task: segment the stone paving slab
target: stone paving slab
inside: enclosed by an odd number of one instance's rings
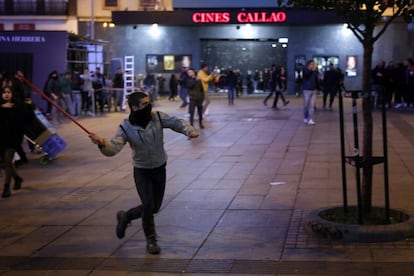
[[[301,98],[292,97],[289,105],[276,111],[262,105],[262,97],[237,98],[235,106],[228,106],[224,97],[213,97],[209,115],[199,138],[191,141],[169,130],[165,130],[165,145],[169,155],[166,196],[161,212],[155,217],[162,255],[152,256],[145,253],[145,243],[140,222],[135,220],[121,241],[115,237],[115,213],[139,203],[133,183],[129,148],[125,148],[119,155],[109,158],[101,155],[84,132],[71,122],[64,122],[56,129],[68,144],[67,150],[44,167],[37,162],[39,155],[29,154],[30,163],[19,169],[25,179],[22,191],[13,191],[12,197],[0,200],[0,275],[103,275],[308,275],[413,275],[414,239],[383,243],[355,244],[322,240],[305,232],[302,219],[311,210],[327,206],[342,205],[338,118],[337,112],[317,110],[315,116],[316,126],[303,125]],[[388,117],[391,207],[414,214],[414,112],[401,112],[391,111]],[[80,119],[80,123],[92,131],[110,137],[127,113],[110,113],[100,117]],[[346,137],[346,152],[351,154],[353,137],[351,105],[349,99],[345,99]],[[161,98],[156,108],[186,119],[186,110],[178,108],[178,104]],[[374,204],[383,205],[381,172],[382,165],[375,168]],[[355,169],[347,167],[349,202],[355,204]],[[376,138],[374,152],[381,154],[380,138]],[[381,114],[374,112],[374,121],[379,122]],[[375,137],[380,137],[381,129],[374,129]]]

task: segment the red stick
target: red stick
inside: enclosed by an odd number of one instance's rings
[[[68,113],[54,101],[51,99],[43,92],[38,88],[34,85],[28,80],[19,72],[17,75],[18,75],[19,79],[20,79],[24,82],[37,93],[47,101],[55,107],[61,112],[68,118],[77,125],[89,135],[91,132],[89,131],[83,126],[72,116]]]

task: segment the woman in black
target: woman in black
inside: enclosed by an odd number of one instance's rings
[[[24,132],[23,127],[25,120],[34,114],[32,110],[30,110],[30,105],[26,104],[20,104],[15,101],[11,85],[3,87],[0,102],[0,128],[2,133],[0,136],[0,156],[4,163],[5,171],[5,178],[4,189],[2,195],[3,198],[11,196],[10,185],[12,178],[14,179],[14,185],[13,189],[17,190],[20,189],[23,179],[19,176],[13,163],[13,158],[17,148],[20,146],[21,140],[20,138]]]
[[[172,74],[169,81],[169,86],[170,92],[169,101],[175,101],[176,96],[177,98],[178,90],[178,80],[175,74]]]

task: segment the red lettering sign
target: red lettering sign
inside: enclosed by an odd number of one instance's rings
[[[286,13],[284,12],[273,12],[269,14],[265,12],[240,12],[237,16],[237,21],[240,23],[275,23],[284,22],[286,19]]]
[[[198,12],[193,14],[192,18],[193,22],[198,23],[228,23],[230,20],[230,14],[227,12],[214,12],[208,13],[202,12]]]
[[[287,17],[285,12],[279,11],[281,12],[268,12],[262,11],[264,12],[239,12],[236,17],[237,22],[233,23],[278,23],[286,21]],[[197,12],[192,15],[192,21],[195,23],[227,23],[231,22],[231,14],[228,12]]]
[[[29,23],[17,23],[13,25],[13,29],[16,31],[31,31],[35,30],[35,24]]]

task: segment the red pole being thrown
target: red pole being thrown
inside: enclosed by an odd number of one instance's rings
[[[42,97],[56,108],[61,112],[68,118],[78,126],[89,135],[92,133],[83,126],[72,116],[68,113],[54,101],[51,99],[42,91],[34,85],[28,80],[24,77],[22,73],[19,72],[17,75],[19,79],[23,81],[25,83],[32,89]]]

